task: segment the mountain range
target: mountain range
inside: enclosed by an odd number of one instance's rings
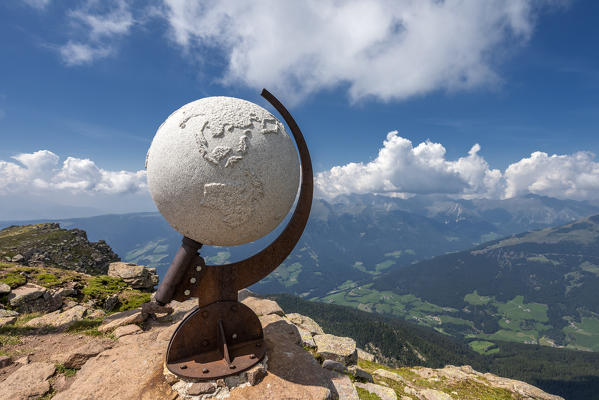
[[[589,203],[530,195],[525,197],[502,200],[458,200],[443,196],[417,196],[407,199],[368,195],[339,196],[331,201],[315,199],[309,223],[295,250],[279,268],[251,288],[258,293],[291,293],[307,299],[335,303],[408,319],[444,333],[466,337],[474,349],[482,353],[492,352],[495,341],[502,340],[570,347],[578,349],[599,350],[598,306],[592,295],[597,286],[599,270],[594,247],[596,219],[587,217],[599,213],[599,207]],[[181,236],[157,213],[136,213],[56,220],[64,228],[78,228],[86,231],[91,241],[105,240],[123,260],[154,267],[162,277],[180,244]],[[263,248],[280,231],[281,226],[272,234],[256,242],[236,247],[206,247],[201,250],[208,264],[221,264],[245,258]],[[520,233],[581,221],[573,225],[523,235]],[[0,225],[23,224],[25,221],[7,221]]]

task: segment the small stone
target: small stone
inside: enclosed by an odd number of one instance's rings
[[[355,365],[353,365],[348,368],[350,374],[351,374],[356,378],[359,380],[366,381],[371,383],[375,383],[371,374]]]
[[[136,308],[138,309],[129,310],[118,313],[113,314],[106,318],[102,324],[97,328],[101,332],[107,332],[121,326],[132,324],[135,324],[143,322],[143,316],[142,318],[141,308]]]
[[[29,364],[29,355],[26,355],[16,360],[15,363],[23,365],[25,365]]]
[[[0,327],[1,327],[15,323],[17,319],[17,317],[1,317],[0,320]]]
[[[94,309],[92,310],[88,310],[87,317],[93,319],[104,317],[106,314],[106,312],[104,310],[100,309]]]
[[[207,394],[214,393],[216,390],[216,386],[214,383],[206,382],[196,382],[198,383],[193,383],[187,390],[187,395],[195,396],[203,394]]]
[[[341,362],[347,365],[355,364],[357,361],[356,343],[352,338],[335,336],[330,334],[324,334],[322,335],[315,335],[314,340],[317,347],[317,352],[321,354],[323,358]]]
[[[0,283],[0,295],[4,295],[10,293],[11,291],[11,290],[10,286],[5,283],[1,282]]]
[[[121,338],[119,337],[135,334],[141,333],[142,329],[138,326],[134,324],[130,324],[130,325],[121,326],[115,329],[113,333],[116,338]]]
[[[247,379],[250,385],[253,386],[257,384],[267,375],[267,371],[266,370],[262,364],[258,364],[246,372]]]
[[[373,374],[378,376],[384,378],[392,380],[406,384],[409,384],[410,382],[399,374],[386,370],[382,369],[378,369],[373,372]]]
[[[118,295],[119,294],[112,294],[107,297],[104,302],[103,309],[108,312],[112,311],[119,306],[120,302]]]
[[[83,305],[78,305],[62,312],[59,310],[31,320],[24,325],[32,327],[50,326],[60,328],[67,328],[76,322],[82,320],[87,310]]]
[[[259,316],[275,314],[283,317],[284,313],[280,306],[274,301],[267,299],[263,299],[255,297],[247,297],[241,302],[249,307]]]
[[[20,254],[15,255],[17,256],[12,257],[11,261],[16,263],[21,262],[24,258],[24,256]]]
[[[65,287],[67,288],[62,288],[56,291],[56,294],[64,298],[64,297],[73,296],[77,294],[77,290],[73,288]]]
[[[348,368],[343,364],[339,362],[327,359],[323,361],[322,367],[326,369],[339,372],[344,374],[348,372]]]
[[[15,317],[19,315],[19,313],[15,311],[11,310],[0,309],[0,318],[11,317]]]
[[[3,368],[7,366],[12,364],[12,358],[9,356],[0,356],[0,368]]]

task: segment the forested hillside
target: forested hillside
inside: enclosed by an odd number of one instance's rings
[[[354,337],[358,346],[378,353],[391,365],[396,365],[440,367],[447,364],[458,365],[469,365],[480,371],[486,371],[503,376],[525,381],[539,387],[548,392],[560,395],[569,400],[587,400],[599,398],[599,353],[579,351],[498,341],[493,344],[493,350],[484,355],[471,350],[469,346],[459,339],[450,337],[434,330],[395,318],[361,311],[347,307],[304,300],[295,296],[284,294],[270,296],[278,302],[286,313],[295,312],[310,316],[326,331],[337,335]]]

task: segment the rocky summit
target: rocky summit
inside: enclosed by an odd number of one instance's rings
[[[92,274],[104,274],[108,272],[109,263],[120,260],[119,256],[113,252],[109,245],[105,241],[89,242],[85,231],[78,229],[61,229],[59,223],[44,223],[35,225],[13,226],[0,230],[0,261],[13,262],[28,266],[52,266]]]
[[[139,307],[117,312],[105,312],[100,306],[84,297],[77,299],[77,293],[65,297],[59,310],[22,315],[6,309],[1,314],[13,319],[0,329],[0,398],[20,400],[39,399],[69,400],[100,399],[178,399],[196,400],[213,398],[244,399],[361,399],[440,400],[463,399],[531,399],[556,400],[561,399],[526,383],[478,372],[467,366],[447,366],[441,369],[417,367],[392,368],[374,361],[374,356],[357,347],[354,339],[327,334],[312,318],[298,314],[285,314],[277,303],[244,290],[240,299],[258,314],[264,330],[267,354],[263,363],[235,377],[205,382],[185,382],[168,372],[163,363],[169,340],[177,325],[195,306],[193,299],[183,303],[173,302],[165,308],[148,301]],[[54,296],[63,289],[83,291],[67,287],[51,289]]]

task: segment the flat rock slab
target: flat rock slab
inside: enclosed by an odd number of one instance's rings
[[[43,312],[50,312],[59,309],[62,305],[62,297],[51,292],[41,286],[30,283],[14,288],[8,295],[8,298],[10,305],[22,313]]]
[[[112,346],[110,344],[99,342],[90,342],[78,347],[71,351],[57,357],[57,361],[62,364],[67,368],[79,369],[91,358],[96,356]]]
[[[373,374],[383,378],[394,380],[394,381],[403,383],[404,384],[411,385],[413,384],[400,375],[396,373],[386,370],[382,369],[378,369],[373,372]]]
[[[371,383],[363,383],[355,382],[354,384],[355,386],[365,390],[378,396],[382,400],[397,400],[397,396],[394,390],[388,387]]]
[[[264,299],[255,297],[247,297],[241,302],[249,307],[259,316],[274,314],[281,316],[285,315],[280,306],[274,301],[268,299]]]
[[[82,320],[87,311],[85,307],[81,305],[77,305],[62,312],[60,310],[53,312],[47,314],[29,321],[24,325],[32,327],[50,326],[60,328],[66,328],[72,325],[76,322]]]
[[[136,334],[143,332],[143,330],[138,326],[134,324],[129,325],[121,326],[115,329],[113,333],[115,337],[119,338],[124,336]]]
[[[317,347],[317,352],[323,356],[323,358],[340,362],[346,365],[349,365],[357,363],[357,357],[356,344],[353,339],[346,337],[341,337],[329,334],[323,334],[321,335],[315,335],[314,340]]]
[[[85,400],[100,399],[139,400],[174,399],[176,394],[164,380],[162,372],[164,357],[168,341],[157,339],[161,330],[157,329],[150,332],[128,337],[133,339],[124,344],[105,351],[87,361],[75,376],[75,380],[67,390],[56,395],[52,400]]]
[[[8,376],[0,386],[0,399],[21,400],[30,400],[39,398],[50,391],[50,384],[47,379],[55,373],[55,368],[54,364],[43,362],[34,362],[21,367]]]
[[[129,310],[113,314],[107,317],[102,324],[97,328],[101,332],[108,332],[120,326],[135,324],[143,322],[143,318],[140,307],[136,309]]]
[[[324,334],[324,332],[320,326],[312,319],[309,317],[305,316],[296,313],[292,313],[285,316],[295,325],[311,333],[311,335]]]

